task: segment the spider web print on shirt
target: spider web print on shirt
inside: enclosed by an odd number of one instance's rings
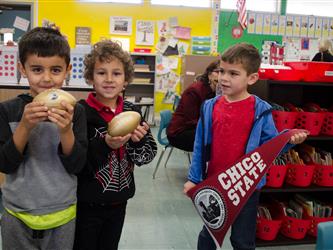
[[[131,173],[131,167],[128,161],[124,160],[125,157],[119,162],[114,152],[111,152],[109,155],[108,163],[103,166],[101,166],[95,176],[103,186],[103,193],[107,191],[120,192],[125,188],[129,188],[129,186],[133,179]]]
[[[127,150],[132,160],[136,165],[140,165],[148,163],[152,161],[156,154],[157,149],[156,144],[150,143],[146,143],[141,147],[135,148],[131,147],[128,145],[126,146],[126,150]],[[147,141],[154,141],[154,140],[151,134],[147,134]]]

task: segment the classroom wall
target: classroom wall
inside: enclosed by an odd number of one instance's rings
[[[237,39],[232,36],[232,28],[239,26],[237,19],[238,17],[237,12],[225,11],[221,12],[220,11],[219,29],[218,48],[218,52],[223,53],[224,50],[230,46],[237,43],[244,42],[250,43],[257,47],[261,52],[262,43],[266,40],[275,41],[281,44],[282,42],[282,36],[276,35],[249,34],[248,35],[247,30],[243,31],[243,35]]]
[[[141,5],[106,3],[81,3],[75,0],[68,0],[64,1],[38,1],[38,25],[41,25],[44,18],[56,23],[64,34],[68,36],[69,42],[71,47],[75,47],[75,26],[82,26],[91,27],[92,37],[92,44],[98,41],[103,37],[109,38],[112,36],[119,37],[119,35],[113,35],[109,34],[109,20],[110,16],[127,16],[132,17],[133,24],[131,36],[121,36],[125,38],[130,38],[130,48],[131,52],[135,46],[135,28],[136,20],[165,20],[171,17],[178,17],[178,25],[183,26],[192,27],[191,36],[210,36],[211,31],[212,9],[161,6],[153,6],[146,2]],[[155,45],[158,39],[157,28],[155,25]],[[151,45],[147,48],[153,48]]]

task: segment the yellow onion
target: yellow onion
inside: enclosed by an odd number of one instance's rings
[[[50,108],[65,109],[61,104],[62,100],[68,103],[73,106],[75,106],[76,102],[76,100],[74,96],[73,96],[69,93],[63,90],[59,89],[55,89],[51,88],[53,89],[48,89],[40,93],[36,96],[34,97],[33,101],[36,102],[43,102],[50,110]]]
[[[141,120],[141,117],[139,113],[134,111],[127,111],[121,113],[116,116],[109,122],[108,127],[108,134],[113,137],[118,136],[124,136],[132,132],[136,129],[139,124]]]

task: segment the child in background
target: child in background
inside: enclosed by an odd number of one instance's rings
[[[134,68],[130,55],[122,50],[121,46],[111,41],[103,41],[95,44],[91,53],[87,55],[84,61],[85,67],[85,80],[94,87],[95,93],[90,93],[87,100],[80,101],[86,108],[89,145],[87,163],[83,171],[79,174],[77,223],[75,245],[75,249],[113,249],[117,249],[123,226],[126,210],[127,200],[133,197],[135,192],[134,175],[133,176],[134,164],[138,166],[151,162],[156,154],[157,147],[148,125],[143,119],[135,131],[124,136],[111,137],[107,132],[108,123],[118,114],[125,111],[135,111],[141,113],[132,103],[123,100],[121,94],[132,79],[134,72]]]
[[[85,164],[87,147],[86,120],[83,107],[77,104],[74,109],[69,103],[62,101],[63,110],[53,108],[49,110],[42,102],[32,102],[34,96],[47,89],[54,88],[61,88],[71,68],[70,61],[70,48],[67,42],[60,32],[53,29],[37,27],[26,33],[19,42],[20,71],[23,77],[27,77],[30,87],[30,93],[20,95],[13,99],[0,104],[0,171],[6,174],[6,180],[2,188],[2,198],[5,209],[1,222],[2,249],[72,249],[74,240],[76,207],[76,197],[77,179],[75,175]]]
[[[267,141],[278,135],[272,117],[270,105],[256,96],[249,94],[247,90],[248,86],[254,84],[258,79],[258,70],[260,66],[261,59],[257,49],[251,44],[241,43],[228,48],[221,57],[219,77],[219,83],[221,84],[223,96],[218,96],[205,102],[203,108],[202,116],[200,117],[196,133],[192,163],[190,167],[188,179],[184,186],[185,193],[192,188],[206,177],[210,177],[223,171],[243,155],[253,150]],[[254,192],[242,209],[232,226],[231,236],[230,240],[234,249],[255,249],[256,215],[259,196],[259,192]],[[216,249],[216,246],[206,227],[204,226],[198,238],[198,250]],[[291,138],[290,143],[295,144],[301,143],[306,139],[307,135],[304,131],[296,134]],[[206,173],[203,173],[202,164],[209,161]],[[265,184],[265,178],[263,178],[257,187],[260,188]],[[203,155],[205,151],[211,153],[208,155]]]

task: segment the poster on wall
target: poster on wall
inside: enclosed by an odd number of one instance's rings
[[[315,17],[311,16],[309,17],[308,26],[308,37],[315,37],[315,21],[316,21]]]
[[[309,24],[308,21],[308,17],[306,16],[302,16],[301,19],[301,23],[300,36],[303,37],[307,37],[308,33],[308,28]]]
[[[110,32],[111,34],[126,35],[131,35],[132,33],[132,19],[131,17],[117,16],[111,16],[110,19]]]
[[[285,34],[286,36],[290,36],[290,38],[293,34],[293,29],[294,17],[292,16],[287,16],[286,19],[286,29]]]
[[[272,14],[271,17],[271,35],[276,35],[278,34],[279,22],[279,16],[276,14]]]
[[[322,36],[323,38],[327,38],[329,35],[329,26],[330,20],[327,18],[323,18],[322,25]]]
[[[250,33],[255,33],[255,26],[256,14],[252,12],[249,12],[248,15],[248,24],[247,31],[250,35]]]
[[[322,18],[318,17],[316,19],[315,35],[316,38],[320,38],[322,34]]]
[[[263,30],[263,34],[268,34],[266,35],[270,34],[271,30],[271,14],[264,14],[264,21]]]
[[[333,37],[333,18],[330,19],[329,31],[328,35],[329,37]]]
[[[300,36],[301,24],[301,16],[294,16],[293,30],[293,34],[294,38],[296,35],[296,37]]]
[[[169,33],[170,32],[170,28],[169,25],[168,20],[158,20],[157,22],[158,34],[159,36],[163,36]]]
[[[140,20],[139,19],[136,23],[136,45],[140,45],[153,46],[154,44],[154,21]]]
[[[90,45],[91,43],[91,28],[89,27],[75,27],[75,45]]]
[[[282,35],[283,36],[285,35],[286,25],[286,16],[279,16],[279,24],[278,35]]]
[[[256,14],[255,27],[255,33],[258,34],[262,34],[263,30],[263,14],[259,13]]]

